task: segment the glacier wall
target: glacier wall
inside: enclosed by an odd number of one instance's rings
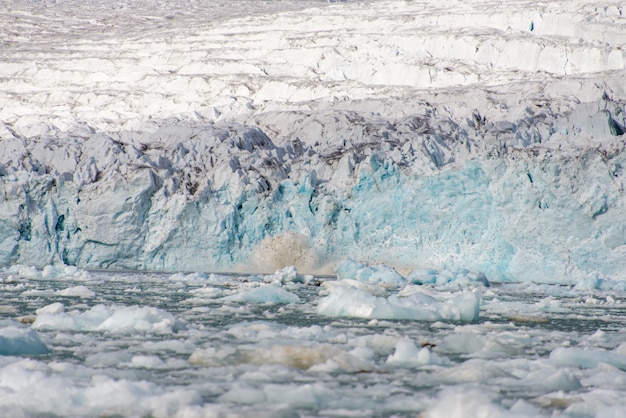
[[[613,1],[532,2],[516,0],[500,4],[481,0],[462,2],[351,1],[330,3],[314,0],[230,2],[228,9],[216,1],[190,2],[185,0],[121,2],[10,0],[0,22],[0,136],[0,265],[65,263],[83,268],[182,270],[270,271],[294,263],[301,271],[330,272],[341,259],[389,264],[406,273],[416,268],[467,269],[485,274],[490,281],[525,280],[574,284],[581,279],[626,279],[624,195],[624,163],[626,38],[621,3]]]
[[[178,121],[153,132],[121,132],[107,135],[85,128],[69,132],[49,132],[32,141],[5,129],[3,140],[0,215],[0,264],[45,264],[57,262],[83,267],[169,270],[268,271],[291,263],[304,271],[331,272],[335,263],[345,258],[386,263],[406,272],[419,268],[464,268],[484,273],[491,280],[533,280],[545,282],[571,282],[591,276],[620,279],[626,271],[626,226],[623,169],[626,165],[623,137],[624,103],[601,97],[596,103],[572,104],[572,110],[559,116],[543,104],[507,111],[522,116],[515,120],[489,120],[474,108],[462,118],[460,108],[423,102],[415,106],[415,113],[396,120],[372,113],[327,109],[305,114],[297,112],[269,113],[256,125]],[[301,120],[272,140],[261,128],[283,118]]]

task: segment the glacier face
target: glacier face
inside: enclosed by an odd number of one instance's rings
[[[454,6],[389,2],[327,4],[299,2],[288,3],[294,9],[277,15],[258,13],[209,18],[211,8],[182,8],[172,17],[166,8],[116,15],[108,41],[97,40],[99,26],[86,18],[103,13],[97,4],[75,5],[86,21],[76,23],[84,35],[74,39],[61,29],[72,1],[50,6],[60,24],[47,38],[33,29],[41,26],[47,12],[30,9],[27,2],[14,1],[3,30],[10,33],[19,18],[32,28],[4,48],[0,125],[0,265],[65,263],[85,268],[270,271],[293,263],[302,271],[331,272],[336,263],[347,258],[369,263],[386,263],[405,273],[420,268],[471,270],[485,274],[490,281],[531,281],[571,283],[590,278],[623,279],[626,273],[626,227],[623,168],[626,164],[623,135],[626,124],[622,44],[626,42],[619,5],[582,2],[544,10],[519,0],[504,10],[480,1]],[[38,58],[23,58],[26,48],[37,48]],[[57,41],[67,42],[67,48],[55,48]]]

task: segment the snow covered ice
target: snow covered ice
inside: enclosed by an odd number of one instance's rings
[[[0,352],[0,416],[144,416],[167,417],[250,416],[624,416],[626,383],[625,313],[626,308],[625,75],[626,16],[620,2],[589,0],[555,2],[471,0],[467,1],[169,0],[146,1],[6,0],[0,7]]]
[[[9,1],[1,18],[3,37],[0,73],[0,176],[3,199],[0,203],[0,263],[43,266],[59,262],[84,268],[270,272],[291,264],[306,273],[333,273],[335,264],[347,258],[371,264],[383,263],[405,272],[421,269],[472,271],[491,281],[534,281],[571,284],[591,278],[622,280],[626,269],[626,219],[624,213],[624,28],[620,3],[579,1],[557,2],[393,2],[242,1],[223,6],[210,2],[82,2],[68,0],[38,3]]]

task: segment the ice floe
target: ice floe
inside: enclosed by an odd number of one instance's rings
[[[32,325],[33,329],[49,330],[94,331],[120,333],[136,332],[151,333],[170,333],[175,332],[184,326],[179,320],[169,313],[159,309],[151,307],[123,306],[113,306],[97,305],[83,312],[76,310],[66,312],[63,305],[58,303],[39,309],[36,319]]]
[[[434,321],[453,321],[472,322],[478,320],[481,300],[480,291],[470,292],[440,300],[421,293],[417,293],[404,297],[393,295],[387,297],[374,295],[362,289],[347,285],[331,286],[329,295],[320,300],[316,311],[321,315],[334,316],[344,316],[362,318]]]
[[[0,320],[0,354],[5,356],[32,355],[47,354],[49,351],[46,345],[39,336],[36,331],[25,327],[18,323],[7,320]]]

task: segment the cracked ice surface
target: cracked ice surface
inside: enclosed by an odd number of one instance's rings
[[[492,281],[531,281],[590,285],[622,279],[626,271],[626,221],[624,214],[624,51],[626,36],[622,6],[612,1],[533,2],[529,1],[403,2],[237,1],[226,6],[214,1],[124,2],[10,0],[0,15],[0,188],[0,263],[40,265],[62,262],[80,267],[218,271],[233,270],[271,271],[289,264],[310,272],[332,272],[335,264],[344,259],[392,265],[400,271],[471,271]]]

